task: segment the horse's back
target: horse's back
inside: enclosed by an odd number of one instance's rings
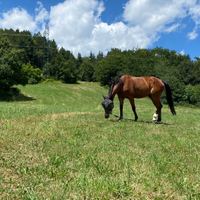
[[[146,77],[135,77],[127,74],[122,77],[123,85],[123,91],[132,96],[135,98],[142,98],[149,95],[150,93],[150,89],[148,83],[145,78]]]
[[[159,93],[161,94],[164,89],[164,85],[162,81],[161,80],[157,78],[152,76],[148,77],[136,77],[126,74],[122,77],[123,85],[123,91],[126,92],[130,93],[134,98],[142,98],[155,93]]]

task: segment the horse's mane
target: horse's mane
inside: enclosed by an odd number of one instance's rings
[[[112,95],[113,90],[114,86],[120,82],[122,82],[121,77],[125,74],[121,74],[117,76],[116,76],[114,81],[112,83],[109,90],[108,96],[111,97]]]

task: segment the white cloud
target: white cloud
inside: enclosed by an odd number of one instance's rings
[[[90,51],[96,54],[100,51],[105,52],[111,48],[130,49],[137,47],[142,48],[147,48],[160,38],[160,33],[170,33],[187,27],[182,23],[182,19],[189,16],[194,21],[196,25],[191,33],[188,34],[189,39],[194,39],[198,36],[197,32],[200,25],[200,6],[197,2],[197,0],[169,0],[165,1],[155,0],[129,0],[124,6],[124,11],[122,14],[124,21],[110,24],[103,22],[101,16],[105,9],[103,1],[97,0],[65,0],[65,1],[52,7],[49,14],[41,2],[37,2],[37,6],[35,10],[35,17],[31,16],[27,11],[22,8],[15,8],[3,14],[0,18],[0,27],[5,28],[10,28],[24,30],[29,30],[32,32],[43,31],[44,26],[46,21],[49,20],[50,30],[50,39],[54,39],[59,46],[64,48],[73,52],[75,57],[79,51],[84,56],[88,56]]]
[[[178,27],[180,27],[180,23],[176,23],[172,25],[173,26],[167,27],[165,28],[165,32],[169,33],[177,30]]]
[[[200,24],[200,5],[198,4],[194,4],[191,8],[190,6],[189,13],[194,21],[195,21],[196,25]]]
[[[37,2],[37,3],[39,6],[39,7],[35,9],[35,17],[31,16],[26,10],[20,7],[14,8],[8,11],[9,12],[4,12],[0,18],[0,27],[3,28],[7,28],[7,29],[11,28],[15,30],[18,29],[22,31],[23,30],[28,30],[32,32],[36,32],[40,30],[41,30],[41,26],[40,28],[41,24],[43,28],[42,29],[44,29],[44,23],[46,22],[44,21],[49,19],[49,14],[45,8],[43,8],[43,4],[41,2]]]
[[[101,13],[105,10],[103,3],[96,0],[69,0],[54,6],[56,7],[51,7],[50,18],[50,37],[55,39],[59,46],[63,46],[67,49],[72,50],[75,56],[79,52],[83,55],[88,55],[90,51],[96,54],[100,51],[107,52],[105,51],[111,48],[131,49],[135,47],[145,48],[146,47],[159,38],[153,33],[149,36],[140,26],[130,27],[126,25],[122,22],[116,23],[109,25],[101,21]]]
[[[150,37],[145,34],[147,33],[142,32],[140,28],[141,27],[129,27],[124,24],[124,23],[121,22],[113,24],[109,25],[105,23],[101,23],[95,26],[95,28],[93,31],[93,40],[99,44],[95,46],[101,46],[103,50],[103,48],[109,49],[111,47],[115,48],[114,47],[122,49],[131,49],[138,46],[141,48],[144,48],[148,46],[151,42],[151,40],[156,40],[155,35],[153,35]]]
[[[124,15],[123,13],[124,20],[128,22],[131,26],[139,25],[144,28],[144,29],[150,33],[155,32],[162,32],[169,31],[168,25],[175,22],[175,20],[180,19],[182,19],[187,16],[187,12],[188,8],[196,2],[196,0],[178,0],[180,1],[174,0],[163,1],[157,0],[129,0],[126,4],[124,8]],[[177,25],[177,23],[175,23],[173,26]]]
[[[197,32],[197,28],[193,28],[195,29],[191,32],[187,34],[189,35],[187,35],[190,40],[192,40],[196,39],[198,35]]]
[[[32,16],[27,13],[27,11],[22,8],[14,8],[12,9],[6,13],[4,13],[2,14],[2,18],[0,18],[0,27],[3,28],[10,28],[24,30],[35,31],[37,28],[37,26]]]
[[[98,1],[94,0],[89,0],[85,1],[81,0],[69,0],[59,4],[57,6],[51,7],[50,17],[50,21],[51,35],[53,38],[57,38],[59,42],[65,40],[67,45],[67,43],[71,44],[75,42],[75,40],[80,39],[87,38],[89,39],[91,37],[94,26],[96,24],[102,8],[102,5],[99,6]],[[95,16],[95,12],[97,13]]]
[[[35,10],[35,21],[37,24],[37,33],[39,30],[42,34],[43,33],[45,29],[45,25],[47,21],[48,21],[50,16],[49,15],[48,11],[44,8],[42,3],[41,2],[37,2],[37,3],[39,7],[38,6]]]
[[[181,55],[185,55],[185,51],[184,50],[180,51],[179,55],[180,54]]]
[[[49,19],[49,14],[45,8],[44,8],[42,3],[41,2],[37,2],[37,3],[39,6],[39,8],[36,8],[35,11],[36,12],[35,21],[39,23],[43,23],[44,21]]]
[[[200,4],[196,4],[198,3],[194,4],[194,5],[190,7],[189,11],[189,15],[191,15],[191,17],[194,21],[196,25],[193,30],[192,32],[188,33],[188,35],[187,35],[190,40],[193,40],[197,38],[198,37],[198,33],[197,32],[200,25]]]
[[[188,16],[188,10],[196,5],[196,0],[170,0],[166,1],[154,0],[130,0],[125,4],[124,9],[123,18],[127,23],[122,22],[114,23],[110,25],[101,21],[101,15],[105,8],[104,7],[103,2],[99,2],[96,0],[68,0],[62,3],[61,3],[56,6],[51,8],[50,17],[50,36],[58,42],[59,46],[63,46],[67,49],[71,49],[76,56],[79,51],[83,55],[88,55],[90,51],[94,52],[96,54],[100,51],[104,52],[108,49],[112,48],[129,49],[136,47],[147,48],[160,38],[159,33],[170,33],[184,27],[181,23],[182,19]],[[195,10],[191,10],[190,13],[199,13]]]

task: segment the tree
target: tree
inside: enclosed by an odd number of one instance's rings
[[[93,81],[94,67],[92,63],[90,62],[89,58],[85,57],[87,58],[84,58],[82,63],[80,67],[80,77],[82,81],[87,81],[89,82]]]
[[[58,48],[56,43],[54,39],[53,41],[49,41],[50,43],[49,57],[49,58],[51,62],[51,59],[55,57],[58,53]]]
[[[69,50],[66,51],[63,47],[59,50],[60,55],[61,54],[65,60],[69,60],[71,56],[73,56]]]
[[[77,69],[79,77],[80,80],[80,75],[81,71],[80,73],[80,67],[83,61],[83,59],[80,52],[79,54],[78,52],[77,63]]]
[[[38,47],[36,51],[35,50],[34,59],[33,63],[31,63],[34,67],[39,68],[42,70],[43,66],[43,65],[44,49],[40,47],[43,47],[44,45],[44,39],[45,39],[39,31],[36,35],[35,33],[33,37],[34,41],[34,45],[37,47]]]
[[[70,60],[62,62],[61,65],[60,69],[59,78],[63,83],[76,83],[77,81],[78,74],[76,69],[75,67],[72,59],[70,59]]]
[[[103,52],[100,52],[100,50],[97,56],[97,61],[99,61],[103,59]]]
[[[11,48],[10,44],[7,38],[0,38],[0,87],[0,99],[9,99],[14,93],[14,89],[13,91],[12,86],[20,84],[25,85],[28,83],[28,79],[23,69],[21,60],[22,52],[22,51]]]
[[[95,63],[96,61],[95,55],[91,52],[90,51],[90,55],[89,58],[91,63]]]
[[[113,56],[109,54],[103,59],[97,63],[97,65],[96,70],[94,75],[96,78],[101,84],[102,85],[110,85],[115,78],[115,77],[121,73],[126,73],[125,70],[124,63],[125,65],[124,61],[123,57],[122,57],[118,55]]]
[[[76,66],[76,60],[74,56],[72,55],[70,51],[67,51],[63,48],[61,48],[59,52],[56,55],[51,61],[50,68],[50,73],[56,80],[60,80],[64,83],[75,83],[77,82],[78,74]]]

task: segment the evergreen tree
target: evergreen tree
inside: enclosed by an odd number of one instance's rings
[[[93,65],[87,57],[85,58],[84,58],[82,63],[80,67],[80,77],[82,81],[93,81],[94,67]]]
[[[97,61],[99,61],[103,59],[103,52],[100,52],[100,50],[97,56]]]

